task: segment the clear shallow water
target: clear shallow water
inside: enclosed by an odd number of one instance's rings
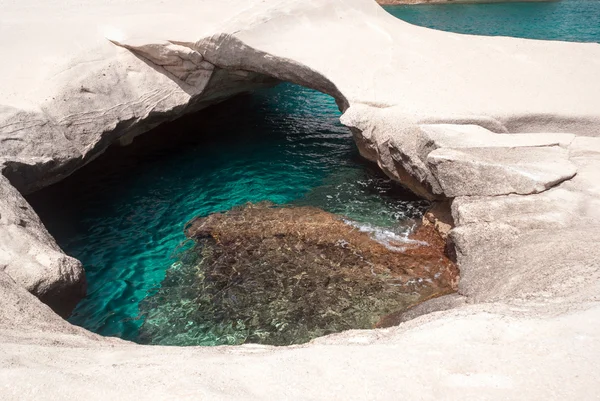
[[[191,218],[229,209],[236,205],[267,200],[279,204],[314,205],[365,224],[402,235],[413,222],[410,217],[419,217],[426,204],[394,185],[375,168],[360,159],[349,131],[339,123],[339,112],[332,98],[298,86],[284,84],[274,88],[238,98],[160,128],[139,138],[129,147],[111,149],[101,158],[59,184],[32,196],[30,201],[62,248],[84,264],[89,285],[88,295],[76,308],[70,321],[98,333],[136,341],[143,321],[139,316],[139,303],[159,287],[168,268],[178,260],[180,243],[184,240],[183,227]],[[164,136],[170,138],[171,144],[164,145]]]
[[[563,0],[556,2],[514,3],[516,2],[485,4],[447,4],[404,6],[391,6],[385,7],[388,12],[401,19],[414,24],[447,31],[470,34],[497,36],[509,36],[536,39],[555,40],[583,42],[600,42],[600,0]]]

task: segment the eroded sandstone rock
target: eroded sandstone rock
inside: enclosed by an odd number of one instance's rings
[[[556,146],[545,147],[526,147],[508,148],[500,147],[455,149],[447,148],[435,150],[428,155],[427,162],[433,174],[442,188],[445,195],[449,197],[466,196],[504,195],[513,193],[520,194],[532,194],[542,192],[560,183],[573,177],[577,171],[576,167],[568,158],[568,150]]]
[[[10,183],[5,177],[0,174],[0,270],[9,275],[15,282],[35,295],[50,306],[58,313],[64,316],[68,316],[79,300],[85,296],[86,288],[85,274],[81,263],[76,259],[66,255],[62,252],[31,207],[21,195]]]

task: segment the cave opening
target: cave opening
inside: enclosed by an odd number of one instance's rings
[[[429,205],[386,177],[375,165],[361,158],[348,129],[339,123],[339,111],[332,97],[300,86],[287,83],[245,94],[160,126],[136,138],[129,146],[111,146],[101,156],[62,181],[26,197],[63,250],[83,262],[87,274],[88,294],[68,320],[97,333],[143,343],[169,345],[216,345],[252,342],[279,345],[305,342],[318,336],[354,328],[371,328],[385,317],[426,298],[447,293],[451,287],[440,283],[440,276],[449,272],[446,262],[433,266],[440,255],[422,255],[399,261],[398,257],[420,241],[408,239]],[[207,236],[184,234],[185,224],[198,216],[202,219],[218,217]],[[396,262],[403,271],[403,281],[388,267]],[[313,231],[315,221],[328,223]],[[331,273],[342,264],[349,269]]]

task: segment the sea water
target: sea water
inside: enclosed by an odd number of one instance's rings
[[[87,296],[73,312],[70,321],[100,334],[136,341],[145,317],[140,315],[139,304],[159,288],[167,270],[180,261],[185,223],[196,216],[204,216],[250,202],[270,201],[274,203],[315,206],[346,217],[377,234],[396,238],[405,236],[428,205],[391,182],[375,166],[361,159],[348,129],[339,122],[340,113],[333,99],[318,92],[290,84],[283,85],[242,96],[163,126],[138,138],[130,147],[109,149],[106,154],[59,184],[33,195],[29,200],[64,251],[80,260],[85,268],[89,287]]]
[[[515,2],[480,4],[425,4],[413,6],[391,6],[385,7],[388,12],[397,17],[411,23],[431,28],[460,33],[493,36],[508,36],[535,39],[583,42],[600,42],[600,0],[562,0],[546,2]]]

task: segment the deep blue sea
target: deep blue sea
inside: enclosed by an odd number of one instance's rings
[[[136,341],[143,318],[139,310],[140,302],[159,287],[168,268],[178,260],[184,224],[193,217],[226,210],[245,203],[267,200],[280,204],[312,205],[350,218],[364,225],[402,235],[407,232],[426,205],[386,179],[374,166],[361,160],[348,130],[339,123],[339,112],[333,100],[325,95],[290,84],[242,96],[159,128],[137,139],[131,147],[110,149],[99,159],[59,184],[33,195],[29,199],[61,247],[84,264],[89,285],[88,295],[75,310],[69,321],[98,333]],[[565,0],[557,3],[520,3],[461,5],[427,5],[386,7],[389,12],[409,22],[434,28],[464,33],[578,41],[600,41],[600,0]]]
[[[516,2],[481,4],[427,4],[408,6],[393,6],[385,7],[388,12],[397,17],[413,24],[452,32],[481,35],[518,37],[536,39],[569,41],[578,42],[600,42],[600,0],[563,0],[548,2]]]

